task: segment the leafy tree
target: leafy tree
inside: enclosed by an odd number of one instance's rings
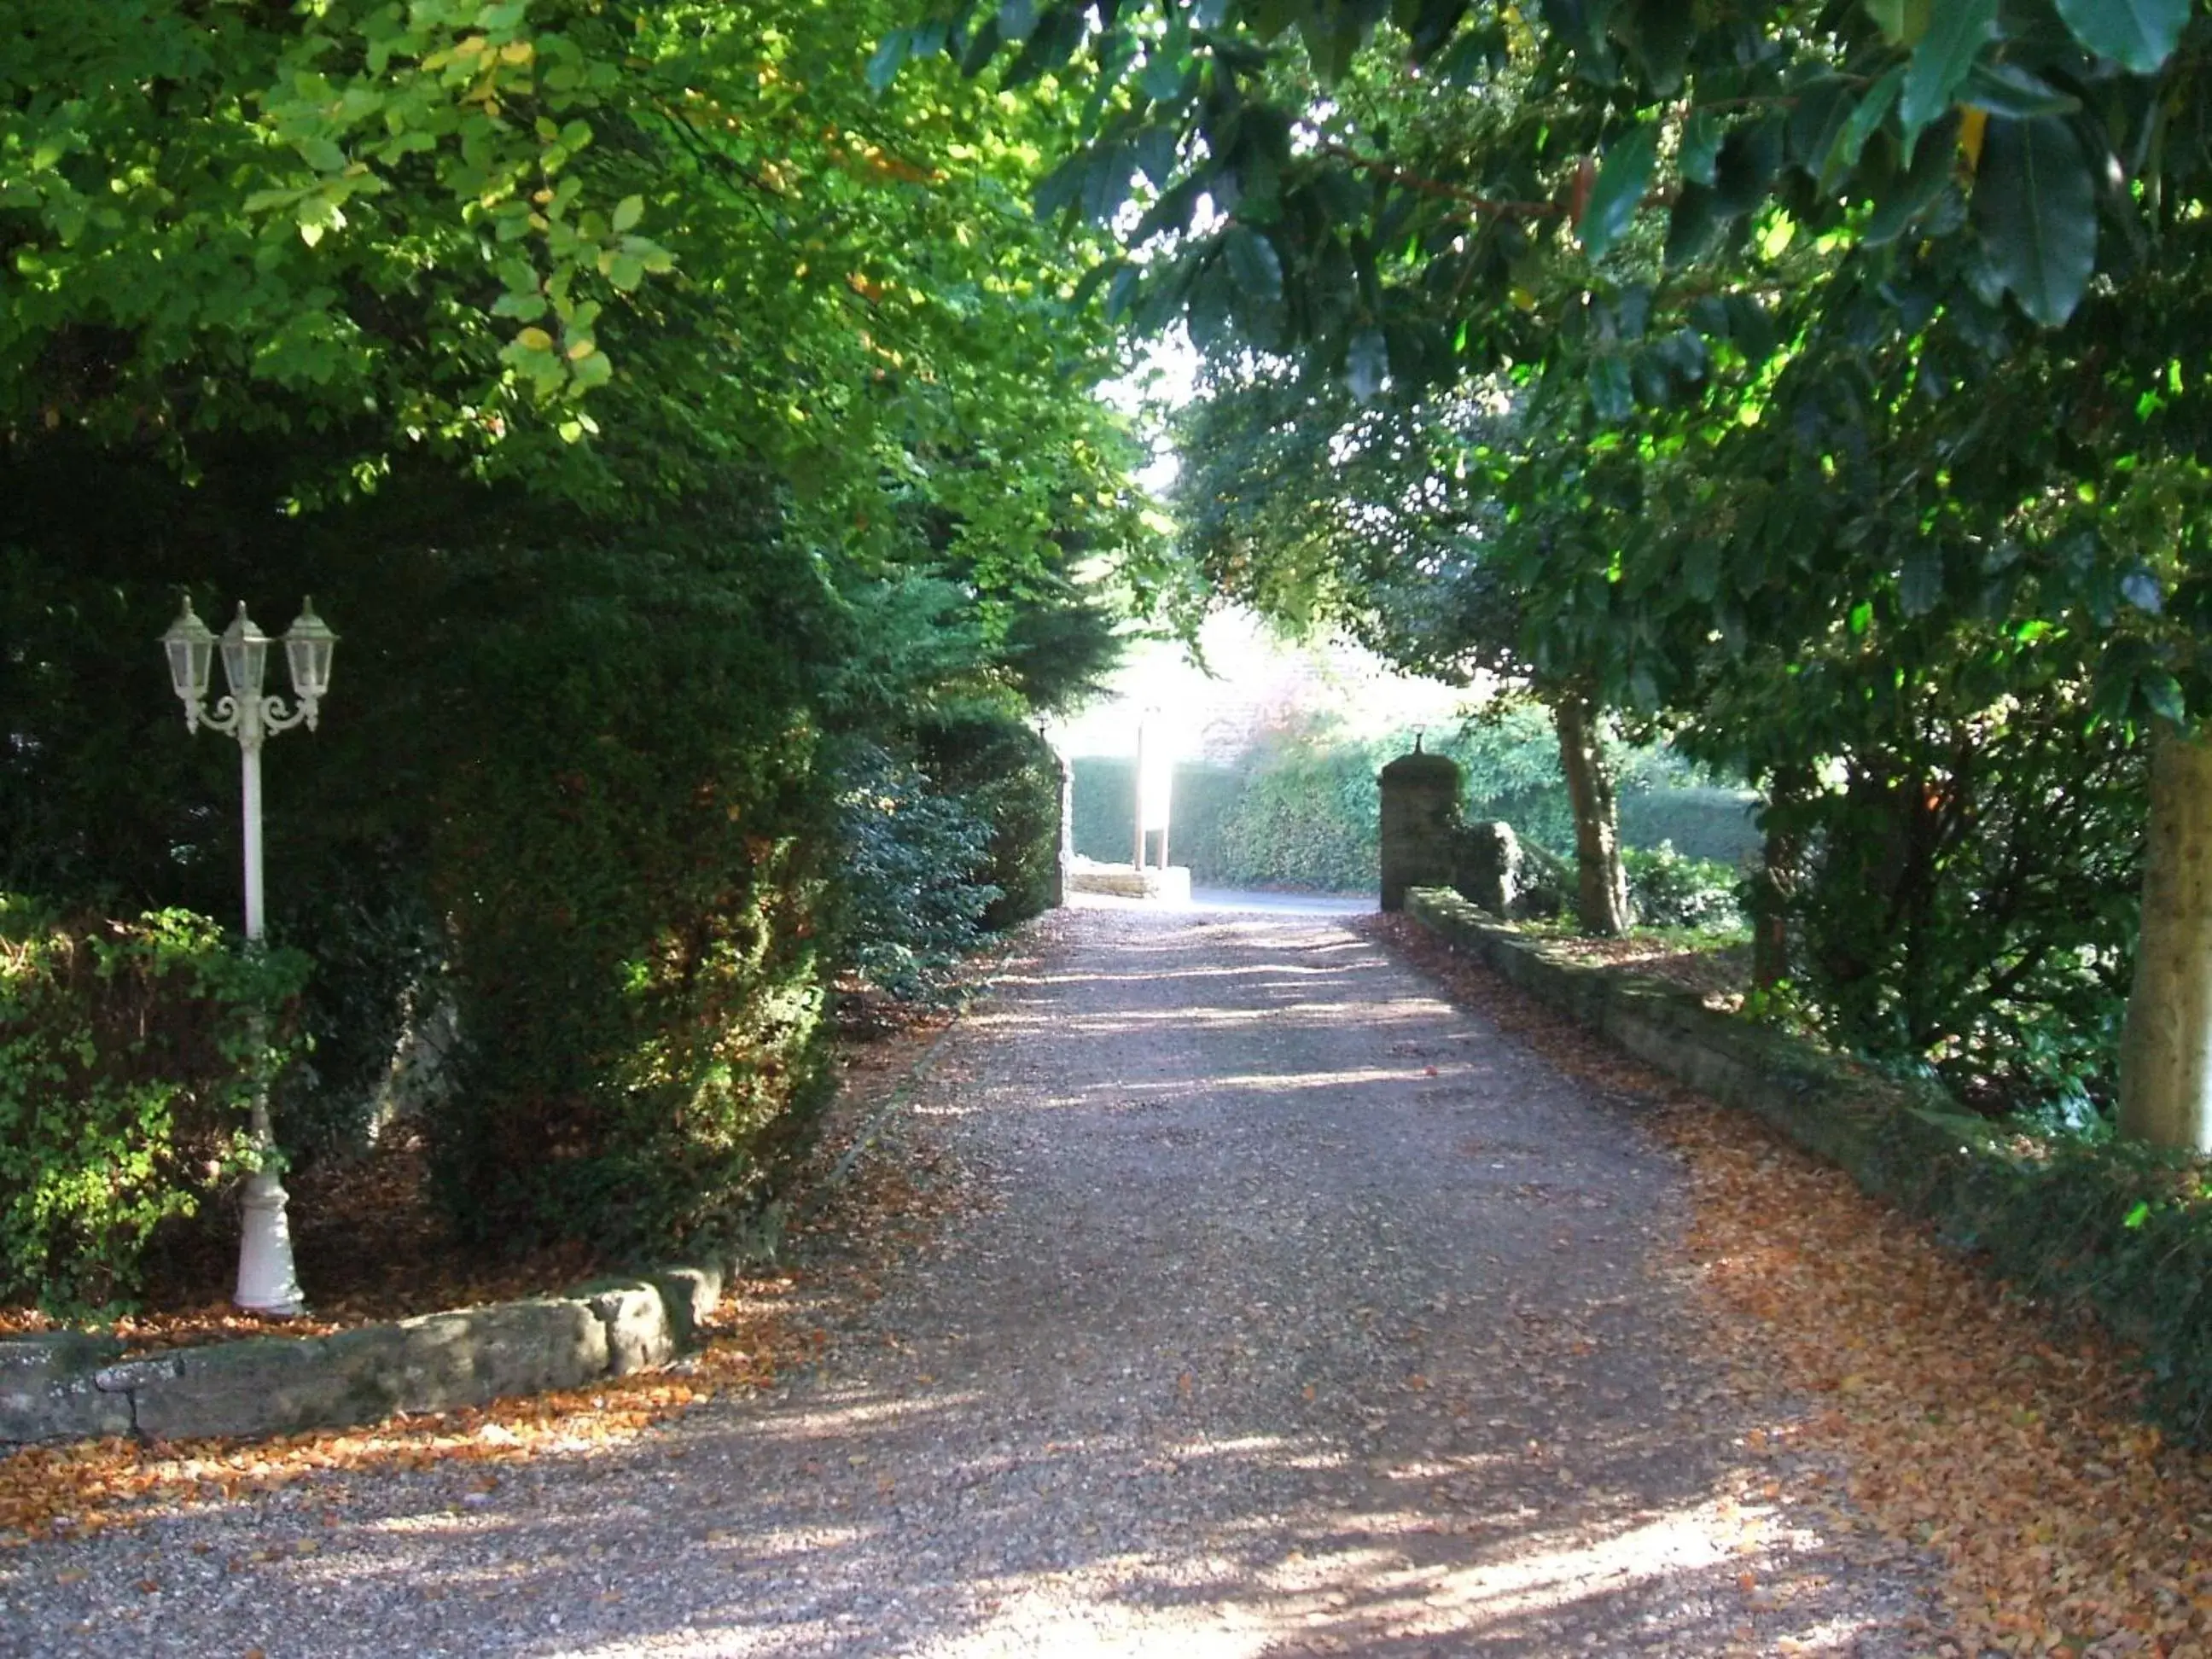
[[[464,1006],[471,1087],[436,1148],[454,1212],[486,1237],[574,1232],[637,1248],[724,1227],[788,1152],[812,1097],[836,783],[824,756],[950,709],[1072,696],[1102,662],[1100,591],[1076,574],[1146,537],[1123,434],[1091,390],[1118,362],[1107,325],[1067,305],[1083,252],[1033,219],[1027,190],[1079,113],[1073,93],[1010,104],[940,64],[883,93],[866,69],[890,7],[353,0],[298,8],[191,0],[63,9],[0,2],[0,567],[15,632],[0,661],[0,872],[66,900],[233,909],[234,756],[184,741],[150,653],[179,586],[269,611],[311,586],[347,639],[325,728],[271,769],[274,922],[299,939],[347,929],[309,989],[311,1028],[371,1033],[354,1058],[373,1062],[408,978],[442,955]]]
[[[1798,653],[1843,634],[1881,651],[1887,595],[1935,636],[1962,641],[1992,605],[2020,644],[2067,635],[2094,684],[2085,717],[2156,731],[2149,876],[2121,1116],[2133,1133],[2212,1146],[2212,1025],[2180,983],[2212,947],[2212,913],[2181,878],[2202,814],[2187,796],[2212,775],[2190,711],[2205,705],[2204,563],[2187,503],[2200,489],[2197,300],[2208,174],[2207,21],[2182,0],[1686,9],[1650,0],[1520,9],[1498,5],[1162,3],[1074,28],[1073,5],[1039,9],[1016,64],[1047,70],[1080,52],[1116,89],[1044,203],[1103,223],[1143,173],[1153,188],[1131,232],[1144,257],[1105,276],[1109,309],[1294,354],[1364,396],[1514,372],[1557,441],[1516,491],[1523,520],[1606,532],[1528,542],[1531,655],[1575,647],[1636,707],[1726,705],[1715,665],[1731,653]],[[995,21],[960,13],[945,38],[972,59],[989,56]]]
[[[1481,674],[1528,682],[1551,709],[1575,828],[1579,922],[1590,933],[1618,935],[1631,921],[1615,791],[1588,668],[1557,662],[1540,672],[1525,654],[1522,610],[1492,550],[1500,520],[1485,469],[1468,465],[1480,439],[1509,444],[1515,422],[1505,398],[1433,399],[1410,406],[1359,404],[1340,388],[1300,383],[1284,364],[1253,363],[1246,373],[1221,368],[1182,423],[1179,447],[1188,459],[1175,493],[1190,553],[1212,589],[1299,628],[1323,621],[1344,626],[1364,644],[1406,669],[1465,684]]]
[[[733,463],[781,476],[817,540],[880,562],[899,545],[898,501],[921,497],[957,518],[985,580],[1039,566],[1050,533],[1074,515],[1106,546],[1125,536],[1128,507],[1109,430],[1083,391],[1110,366],[1102,329],[1065,314],[1067,254],[1030,218],[1023,196],[1039,151],[1073,119],[1062,100],[1033,99],[1012,116],[947,67],[881,99],[869,88],[857,34],[890,18],[808,7],[356,0],[301,9],[148,0],[23,19],[0,59],[0,431],[19,449],[73,430],[109,445],[161,450],[189,478],[214,434],[262,434],[295,453],[289,490],[303,502],[374,483],[412,455],[591,501],[678,488]]]
[[[2071,0],[2063,4],[1726,5],[1694,11],[1656,0],[1522,9],[1462,0],[1170,0],[1111,7],[1092,29],[1084,6],[1064,1],[1012,14],[969,6],[886,41],[884,58],[939,47],[975,66],[1017,41],[1011,80],[1036,80],[1080,58],[1099,82],[1086,141],[1039,193],[1046,208],[1106,223],[1143,179],[1152,203],[1131,240],[1170,238],[1168,257],[1121,284],[1123,305],[1188,316],[1202,346],[1229,321],[1260,339],[1311,351],[1369,391],[1389,376],[1446,382],[1568,331],[1566,317],[1528,304],[1563,253],[1585,301],[1615,299],[1629,271],[1606,260],[1647,231],[1662,207],[1669,274],[1773,237],[1777,210],[1800,229],[1909,269],[1923,256],[1903,230],[1938,244],[1938,269],[2049,327],[2069,319],[2098,269],[2125,276],[2202,180],[2198,27],[2186,0]],[[1600,375],[1600,395],[1634,394],[1632,353],[1585,351],[1619,359]],[[1386,120],[1358,93],[1381,80],[1405,88]]]

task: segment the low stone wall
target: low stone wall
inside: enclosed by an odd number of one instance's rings
[[[1916,1208],[1942,1182],[1948,1166],[1986,1152],[1990,1133],[1982,1120],[1962,1113],[1942,1090],[1884,1079],[1805,1041],[1712,1009],[1689,990],[1631,970],[1573,961],[1565,952],[1498,921],[1449,889],[1422,888],[1407,894],[1407,916],[1547,1005],[1572,1017],[1667,1076],[1724,1104],[1755,1114],[1792,1141],[1847,1170],[1863,1188]]]
[[[696,1343],[696,1329],[718,1304],[734,1264],[678,1267],[635,1279],[599,1281],[562,1295],[444,1312],[313,1338],[266,1337],[202,1346],[126,1359],[117,1340],[72,1332],[0,1340],[0,1445],[122,1435],[152,1440],[261,1437],[366,1424],[400,1413],[430,1413],[484,1403],[495,1398],[573,1388],[663,1365]]]

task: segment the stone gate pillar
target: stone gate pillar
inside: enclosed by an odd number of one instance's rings
[[[1417,735],[1415,750],[1385,765],[1379,773],[1381,908],[1386,912],[1401,909],[1408,887],[1451,885],[1454,875],[1454,838],[1459,818],[1462,781],[1461,769],[1449,757],[1423,753]]]

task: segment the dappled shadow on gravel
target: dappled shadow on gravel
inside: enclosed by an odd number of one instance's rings
[[[139,1536],[17,1553],[0,1593],[41,1630],[0,1623],[4,1652],[541,1653],[549,1655],[1911,1653],[1930,1650],[1922,1565],[1841,1555],[1808,1502],[1832,1473],[1756,1455],[1773,1403],[1741,1389],[1686,1308],[1672,1249],[1684,1221],[1677,1170],[1644,1133],[1635,1102],[1596,1098],[1323,917],[1080,911],[950,1040],[906,1132],[951,1153],[977,1202],[922,1254],[822,1304],[823,1360],[772,1396],[709,1407],[626,1446],[503,1469],[489,1485],[461,1468],[331,1484],[163,1522]]]

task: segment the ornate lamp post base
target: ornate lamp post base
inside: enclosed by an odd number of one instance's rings
[[[234,1304],[246,1310],[281,1316],[295,1316],[305,1312],[305,1301],[295,1278],[286,1207],[289,1198],[275,1174],[258,1170],[246,1179],[243,1200],[242,1237]]]

